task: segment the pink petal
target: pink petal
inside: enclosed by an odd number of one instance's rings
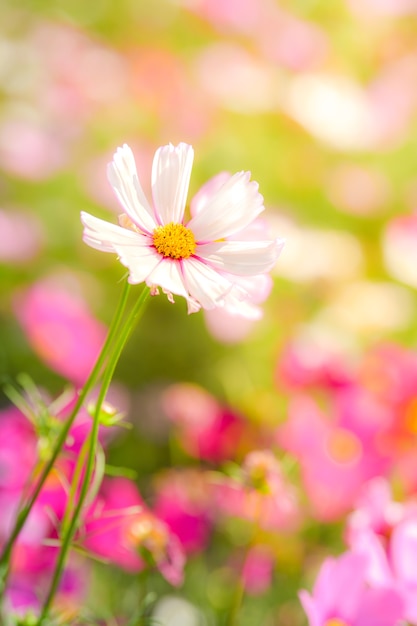
[[[402,522],[395,527],[391,539],[391,559],[393,564],[393,568],[398,578],[402,581],[409,584],[413,584],[417,590],[417,519],[411,519]]]
[[[322,626],[324,618],[320,613],[317,603],[313,597],[306,591],[303,590],[299,592],[299,598],[305,612],[307,616],[309,622],[309,626]]]
[[[404,602],[398,591],[391,589],[368,589],[364,595],[353,626],[397,626],[404,617]]]

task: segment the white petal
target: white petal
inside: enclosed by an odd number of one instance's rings
[[[134,247],[147,244],[148,239],[144,235],[117,225],[95,217],[85,212],[81,212],[81,220],[84,226],[83,241],[92,247],[105,252],[116,252],[115,246],[123,246]]]
[[[262,309],[255,304],[252,300],[242,300],[235,296],[234,292],[231,292],[225,296],[223,310],[230,315],[242,317],[253,321],[261,319],[263,315]]]
[[[227,237],[246,227],[264,210],[263,203],[263,198],[258,191],[258,184],[250,179],[250,172],[239,172],[231,177],[213,195],[206,203],[199,213],[193,217],[187,225],[192,231],[198,242],[209,242]]]
[[[138,247],[124,246],[115,246],[115,250],[119,256],[120,262],[129,269],[129,277],[128,281],[132,284],[137,284],[146,281],[148,277],[162,262],[161,256],[151,247],[147,245]]]
[[[264,273],[270,271],[274,266],[284,244],[284,240],[278,239],[279,240],[259,241],[229,241],[198,245],[195,254],[217,269],[232,274],[243,276],[250,276]]]
[[[152,191],[155,210],[161,224],[166,224],[170,222],[181,223],[183,219],[187,196],[194,154],[193,148],[189,145],[181,142],[176,148],[171,144],[162,147],[157,150],[154,158],[152,170]]]
[[[201,262],[198,259],[190,258],[182,261],[182,270],[186,287],[191,296],[200,303],[203,308],[209,310],[224,306],[226,296],[234,290],[236,298],[242,300],[247,297],[247,293],[241,288],[228,280],[211,267]]]
[[[113,161],[108,166],[108,179],[114,190],[119,201],[126,212],[133,222],[144,232],[151,233],[157,225],[151,208],[145,196],[140,184],[137,173],[133,154],[128,145],[124,144],[123,147],[118,149],[114,155]]]
[[[161,262],[148,277],[146,282],[150,287],[154,285],[161,287],[171,301],[172,301],[172,293],[183,297],[188,301],[188,313],[199,311],[200,305],[189,295],[184,282],[180,261],[173,260],[165,257]]]
[[[222,187],[225,182],[231,178],[231,174],[224,171],[214,176],[203,185],[193,197],[190,203],[190,210],[191,216],[195,215],[201,211],[214,194]]]

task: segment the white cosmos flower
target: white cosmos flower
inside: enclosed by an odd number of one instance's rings
[[[258,184],[250,180],[250,172],[240,172],[231,177],[207,199],[202,210],[184,224],[184,214],[193,160],[193,147],[181,142],[176,148],[170,144],[158,149],[153,160],[152,175],[152,207],[147,200],[139,181],[132,151],[126,144],[117,150],[108,168],[108,178],[125,212],[119,218],[119,226],[81,212],[81,219],[84,226],[84,242],[96,249],[117,254],[121,262],[129,271],[129,282],[133,284],[144,282],[149,286],[153,295],[158,293],[159,286],[172,302],[173,294],[182,296],[187,300],[189,313],[197,311],[202,307],[208,310],[226,306],[246,316],[245,300],[250,296],[243,286],[234,282],[234,277],[247,277],[271,271],[283,246],[283,240],[249,240],[227,239],[248,226],[264,209],[262,196],[258,192]]]

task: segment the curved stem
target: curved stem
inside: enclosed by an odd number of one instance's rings
[[[71,543],[78,526],[94,467],[99,427],[99,420],[101,408],[106,395],[121,353],[138,318],[149,295],[149,290],[145,287],[139,297],[120,333],[115,347],[104,373],[101,387],[95,409],[90,439],[86,467],[77,504],[64,536],[49,591],[42,609],[38,624],[40,626],[48,614],[50,609],[61,578]]]
[[[129,293],[130,285],[126,281],[121,297],[120,301],[101,352],[91,373],[79,395],[78,399],[74,407],[67,420],[62,427],[54,449],[40,476],[31,496],[26,504],[18,513],[14,527],[10,536],[3,549],[0,559],[0,598],[3,594],[9,571],[9,562],[14,544],[22,529],[43,486],[67,438],[69,431],[87,396],[96,382],[114,339],[118,331]]]

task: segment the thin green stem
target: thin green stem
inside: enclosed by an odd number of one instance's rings
[[[121,297],[120,301],[101,352],[91,373],[79,395],[78,399],[73,409],[68,418],[62,427],[54,448],[52,453],[41,474],[31,496],[26,504],[20,511],[17,516],[13,530],[7,542],[4,547],[0,560],[0,599],[3,595],[9,572],[9,563],[14,544],[22,529],[43,486],[67,438],[69,431],[85,400],[99,377],[101,370],[109,352],[114,339],[118,331],[129,293],[130,285],[126,281]]]
[[[145,287],[140,295],[119,334],[116,345],[111,355],[104,374],[101,387],[95,408],[92,429],[90,433],[90,442],[87,459],[86,467],[77,504],[74,510],[72,518],[63,537],[62,542],[50,588],[41,612],[38,623],[39,626],[43,623],[49,612],[60,581],[72,541],[79,524],[79,520],[83,509],[94,467],[95,460],[101,408],[111,382],[117,363],[128,339],[149,295],[149,290]]]
[[[61,526],[61,532],[63,533],[68,526],[72,510],[73,510],[78,487],[80,483],[83,468],[88,451],[89,438],[86,438],[78,455],[77,461],[72,478],[71,486],[69,492],[64,517]]]
[[[237,581],[231,606],[227,620],[226,626],[236,626],[238,623],[238,619],[245,595],[245,591],[244,570],[242,570]],[[259,499],[256,509],[256,514],[253,523],[251,535],[246,546],[243,564],[244,569],[247,558],[251,549],[256,544],[256,539],[260,526],[260,522],[262,514],[261,502]]]

